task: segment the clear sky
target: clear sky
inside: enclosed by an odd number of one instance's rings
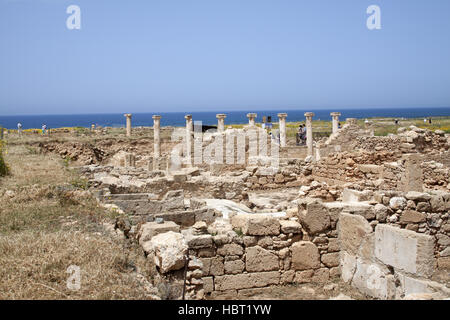
[[[241,110],[312,108],[435,107],[450,107],[450,0],[138,0],[0,0],[0,114],[88,113]],[[81,8],[81,30],[68,30],[66,8],[73,3]],[[381,30],[368,30],[366,8],[373,3],[381,8]]]

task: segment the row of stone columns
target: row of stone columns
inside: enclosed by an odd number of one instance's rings
[[[152,117],[154,122],[153,126],[154,132],[154,157],[159,158],[161,154],[160,147],[160,123],[161,115],[153,115]],[[306,131],[308,155],[313,155],[312,119],[314,115],[311,111],[304,114],[306,121]],[[187,152],[186,156],[191,159],[192,140],[193,124],[192,115],[185,115],[186,123],[186,142]],[[278,116],[279,120],[280,142],[281,147],[286,147],[286,123],[287,113],[279,113]],[[332,116],[332,132],[335,133],[339,130],[338,126],[340,113],[336,112],[332,112],[330,115]],[[218,120],[218,132],[225,132],[225,122],[226,114],[217,114],[216,117]],[[131,137],[131,114],[125,114],[126,120],[126,135]],[[250,113],[246,115],[248,116],[250,126],[255,126],[256,113]]]

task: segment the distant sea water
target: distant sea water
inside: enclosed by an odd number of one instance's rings
[[[397,108],[361,109],[338,109],[278,110],[211,112],[192,112],[193,121],[202,121],[204,125],[217,125],[216,113],[226,113],[225,124],[241,124],[248,123],[247,112],[257,113],[257,122],[261,122],[263,116],[272,116],[272,122],[278,122],[277,113],[284,112],[288,113],[287,122],[301,121],[305,120],[304,113],[311,111],[315,113],[314,120],[331,120],[330,112],[341,112],[340,119],[353,118],[389,117],[404,118],[412,118],[450,116],[450,107],[446,108]],[[9,129],[17,129],[17,123],[21,123],[23,129],[36,128],[41,128],[44,123],[49,128],[72,127],[89,127],[93,124],[110,127],[125,127],[125,118],[122,112],[119,114],[85,114],[63,115],[22,115],[0,116],[0,126]],[[185,126],[185,121],[184,116],[187,112],[159,113],[133,113],[132,118],[132,126],[152,126],[153,122],[152,115],[157,114],[162,115],[161,126]]]

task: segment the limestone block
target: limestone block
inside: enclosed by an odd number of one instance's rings
[[[324,284],[328,281],[330,277],[330,273],[328,268],[321,268],[316,270],[315,270],[314,274],[311,279],[311,282],[320,284]]]
[[[282,232],[286,234],[292,233],[296,234],[301,233],[301,226],[298,222],[290,220],[280,220],[281,229],[281,233]]]
[[[352,279],[356,270],[356,256],[348,254],[346,251],[341,251],[340,254],[341,258],[340,261],[341,273],[341,277],[344,282],[351,282]]]
[[[264,272],[241,274],[233,275],[229,275],[219,276],[215,277],[215,290],[236,290],[252,288],[257,288],[264,287],[270,285],[275,285],[279,284],[280,278],[280,273],[277,271],[273,271],[269,272]]]
[[[232,217],[231,222],[234,229],[239,229],[246,235],[280,235],[280,224],[279,220],[272,216],[261,214],[240,214]]]
[[[313,235],[328,230],[331,224],[330,216],[326,207],[322,203],[318,201],[313,201],[315,202],[308,203],[305,210],[301,210],[300,206],[299,208],[300,215],[299,213],[300,222],[305,229],[307,230],[310,235]]]
[[[180,231],[180,227],[175,223],[171,221],[165,221],[164,223],[160,224],[159,224],[155,222],[148,222],[142,225],[140,229],[138,234],[139,242],[141,245],[145,242],[149,240],[151,240],[152,237],[162,233],[168,232],[169,231],[178,232]]]
[[[166,273],[170,271],[177,270],[183,268],[185,264],[185,256],[187,252],[188,248],[187,244],[184,238],[180,233],[176,233],[172,231],[167,232],[159,234],[155,236],[149,241],[151,245],[151,251],[154,255],[154,262],[159,268],[162,273]]]
[[[398,228],[388,225],[384,225],[378,224],[375,230],[375,256],[384,263],[393,267],[416,275],[428,277],[432,275],[435,269],[434,246],[434,238],[431,236],[417,233],[413,231]]]
[[[389,274],[388,270],[381,265],[364,261],[361,259],[357,259],[356,264],[356,269],[351,284],[360,291],[372,297],[383,299],[393,299],[395,296],[395,279],[393,275]]]
[[[279,269],[279,262],[278,255],[275,254],[258,246],[254,246],[246,249],[246,271],[251,272],[274,271]]]
[[[323,264],[324,264],[328,267],[335,267],[339,265],[340,261],[340,256],[339,252],[334,252],[336,253],[330,253],[324,254],[321,256],[321,260]]]
[[[216,276],[225,274],[224,273],[224,266],[223,259],[216,257],[212,257],[214,258],[199,258],[202,262],[203,266],[203,274],[208,275]]]
[[[186,241],[190,249],[193,249],[208,248],[213,246],[213,240],[212,236],[208,234],[204,235],[194,235],[190,233],[186,232],[184,232],[186,239]]]
[[[355,202],[368,201],[372,199],[373,197],[373,192],[369,190],[361,191],[345,188],[342,193],[342,202]]]
[[[426,221],[427,215],[424,213],[418,212],[414,210],[405,210],[402,214],[400,220],[401,223],[406,223],[404,224],[413,223],[421,223]]]
[[[407,202],[405,198],[401,197],[392,197],[389,202],[389,206],[394,210],[403,209],[406,207]]]
[[[362,243],[364,238],[372,232],[372,228],[367,220],[363,217],[358,215],[354,215],[346,213],[341,213],[338,225],[338,238],[341,246],[341,250],[344,250],[353,255],[357,255],[359,248]]]
[[[243,272],[245,268],[245,265],[243,261],[239,259],[237,260],[229,261],[225,261],[224,264],[224,269],[226,274],[239,274]]]
[[[409,200],[412,200],[417,202],[421,202],[428,201],[431,199],[431,195],[430,195],[426,193],[414,191],[411,191],[406,193],[405,198]]]
[[[243,255],[243,249],[241,245],[234,243],[230,243],[232,244],[226,244],[222,246],[217,249],[217,254],[224,256],[230,256],[235,255],[239,256]]]
[[[297,283],[301,284],[304,283],[310,283],[315,272],[314,270],[307,270],[303,271],[297,271],[295,275],[294,282]]]
[[[292,265],[293,269],[298,270],[316,269],[320,267],[320,255],[318,249],[314,243],[307,241],[301,241],[294,243],[291,247]]]
[[[204,277],[202,278],[203,282],[203,288],[205,292],[206,293],[210,293],[214,291],[214,282],[213,277]]]

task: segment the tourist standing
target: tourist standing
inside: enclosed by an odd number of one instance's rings
[[[20,137],[22,134],[22,125],[19,121],[18,125],[17,123],[18,133]]]
[[[46,133],[47,126],[44,124],[42,126],[42,134],[45,135]]]

